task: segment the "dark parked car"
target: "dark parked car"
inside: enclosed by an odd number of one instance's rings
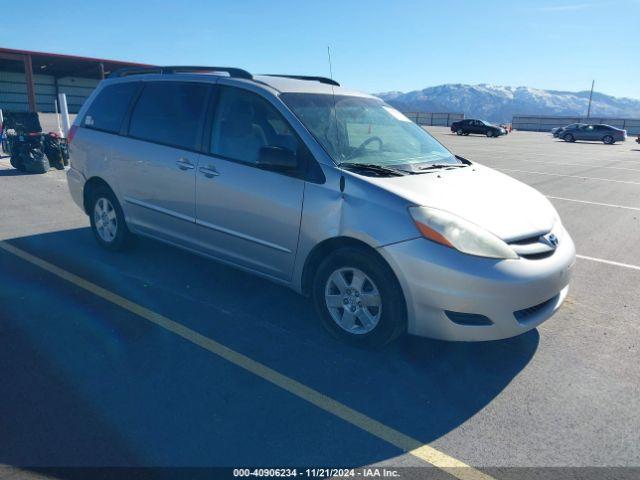
[[[562,135],[565,130],[579,127],[585,125],[587,125],[583,123],[573,123],[563,127],[553,128],[551,131],[552,135],[557,138],[562,138]]]
[[[507,133],[506,129],[482,120],[472,119],[465,119],[451,124],[451,131],[459,135],[480,134],[485,135],[488,137],[496,137]]]
[[[618,141],[625,141],[627,134],[626,130],[619,129],[606,124],[589,124],[571,128],[566,128],[559,137],[568,142],[573,142],[577,140],[594,141],[601,141],[606,144],[612,144]]]

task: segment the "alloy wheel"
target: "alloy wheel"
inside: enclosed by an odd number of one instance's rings
[[[382,311],[382,299],[377,287],[370,277],[357,268],[347,267],[335,270],[329,277],[325,286],[325,304],[334,322],[341,328],[350,333],[359,335],[368,333],[375,329],[380,320]]]
[[[94,220],[97,233],[104,242],[109,243],[113,242],[116,237],[118,229],[118,225],[116,213],[114,208],[110,201],[107,198],[101,197],[96,201],[94,208]]]

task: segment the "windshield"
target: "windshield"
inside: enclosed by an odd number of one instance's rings
[[[408,119],[403,114],[389,106],[379,99],[353,96],[299,93],[288,93],[281,96],[283,100],[319,142],[336,163],[350,163],[371,164],[386,167],[398,167],[413,170],[419,165],[440,164],[461,164],[454,155],[424,130]]]

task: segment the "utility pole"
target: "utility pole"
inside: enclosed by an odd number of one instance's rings
[[[591,109],[592,99],[594,87],[595,80],[592,80],[592,84],[590,94],[588,106],[587,118],[589,118]]]

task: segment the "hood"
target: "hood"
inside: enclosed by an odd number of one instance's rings
[[[367,178],[373,183],[405,199],[412,204],[440,209],[452,213],[488,230],[500,238],[507,241],[524,238],[549,232],[556,220],[556,212],[548,200],[536,190],[513,178],[487,167],[475,163],[468,167],[446,170],[438,170],[428,173],[398,177]]]

